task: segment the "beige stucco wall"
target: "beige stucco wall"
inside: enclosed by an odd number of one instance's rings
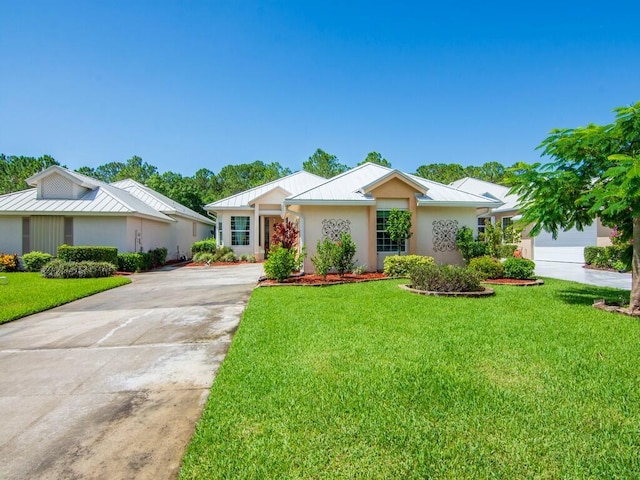
[[[451,250],[437,251],[434,246],[434,222],[442,220],[457,220],[459,229],[465,226],[471,228],[476,232],[477,221],[475,207],[419,207],[417,213],[417,222],[413,229],[414,235],[417,241],[417,254],[432,256],[437,264],[450,264],[465,265],[457,246]],[[453,240],[455,245],[455,236]]]
[[[597,223],[597,246],[608,246],[612,245],[610,237],[611,232],[611,228],[604,226],[598,217],[596,221]]]
[[[0,216],[0,252],[11,254],[23,254],[22,249],[22,216]]]
[[[350,224],[350,233],[356,246],[356,265],[366,265],[370,267],[368,258],[369,246],[368,208],[355,206],[302,206],[294,209],[301,213],[304,218],[301,222],[304,226],[304,240],[307,251],[307,257],[305,261],[305,272],[313,272],[314,268],[310,258],[315,255],[317,242],[323,239],[322,232],[323,220],[348,220]],[[291,220],[295,220],[296,216],[291,216]]]

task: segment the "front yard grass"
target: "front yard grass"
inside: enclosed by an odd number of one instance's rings
[[[183,461],[180,478],[236,478],[636,478],[640,477],[640,320],[593,309],[593,298],[628,299],[629,292],[548,279],[543,287],[523,288],[497,285],[495,297],[466,299],[417,296],[397,288],[398,280],[320,288],[296,287],[255,289],[229,353],[216,378],[204,412]]]
[[[7,276],[7,285],[0,284],[0,324],[42,311],[106,290],[129,283],[130,279],[123,277],[114,277],[90,279],[47,279],[42,277],[40,273],[0,273],[0,276]]]

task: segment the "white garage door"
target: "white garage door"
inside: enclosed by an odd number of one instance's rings
[[[585,227],[583,231],[579,231],[575,228],[564,232],[559,232],[557,239],[553,239],[551,234],[544,231],[534,238],[534,260],[539,261],[553,261],[579,263],[584,263],[583,251],[585,246],[597,245],[597,227],[595,223],[593,225]]]

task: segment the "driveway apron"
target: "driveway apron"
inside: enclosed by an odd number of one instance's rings
[[[159,479],[176,477],[184,450],[193,432],[217,370],[227,351],[251,292],[262,272],[261,264],[243,264],[227,267],[189,267],[169,268],[133,276],[133,283],[38,314],[0,326],[0,479],[52,478],[124,478]]]

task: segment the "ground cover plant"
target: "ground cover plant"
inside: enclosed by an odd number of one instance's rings
[[[2,323],[42,311],[115,287],[130,283],[130,279],[123,277],[115,277],[88,279],[46,279],[39,273],[6,273],[7,284],[0,284],[0,323]]]
[[[593,309],[593,298],[615,300],[630,293],[545,278],[545,288],[523,290],[497,285],[495,297],[476,299],[415,296],[398,288],[398,280],[336,286],[322,289],[292,287],[284,289],[260,288],[254,291],[228,355],[217,376],[201,420],[183,461],[180,478],[632,478],[640,473],[640,457],[637,453],[640,424],[640,377],[638,373],[640,325],[636,319]]]

